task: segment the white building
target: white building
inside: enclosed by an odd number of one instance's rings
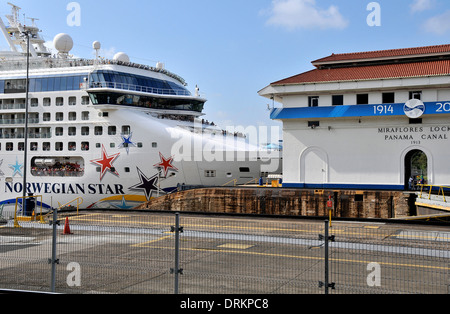
[[[283,121],[284,152],[283,159],[283,187],[349,189],[407,190],[409,178],[422,175],[426,183],[434,185],[450,185],[450,45],[355,53],[335,54],[312,62],[316,69],[275,82],[261,90],[259,94],[282,104],[282,108],[274,108],[270,118]],[[422,166],[418,168],[414,158],[422,158]]]

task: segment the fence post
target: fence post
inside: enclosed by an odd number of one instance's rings
[[[178,294],[179,292],[179,275],[182,274],[183,270],[184,269],[180,269],[180,261],[179,257],[180,245],[180,235],[183,231],[183,227],[180,227],[180,214],[176,212],[175,219],[175,223],[176,223],[175,227],[171,226],[171,232],[175,232],[175,267],[171,269],[171,274],[172,272],[175,276],[174,283],[174,294]]]
[[[50,221],[50,225],[53,226],[52,244],[52,257],[47,261],[52,265],[51,276],[51,292],[56,292],[56,264],[59,264],[59,259],[56,259],[56,255],[57,235],[57,225],[60,225],[60,221],[57,220],[57,211],[55,208],[53,211],[53,219],[54,220]]]
[[[325,267],[324,271],[325,282],[319,281],[319,287],[325,287],[325,294],[328,295],[329,293],[329,288],[335,289],[335,283],[330,283],[329,280],[329,241],[330,241],[334,242],[335,238],[334,236],[329,236],[329,222],[327,219],[325,222],[325,235],[319,235],[319,240],[324,240],[324,261]]]

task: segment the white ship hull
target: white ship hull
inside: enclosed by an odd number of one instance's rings
[[[18,19],[20,8],[12,5],[13,14],[8,16],[9,26],[1,20],[0,27],[12,50],[1,53],[0,72],[0,208],[4,207],[3,217],[10,215],[25,196],[32,195],[39,201],[35,210],[63,207],[67,205],[76,206],[81,204],[81,208],[107,208],[130,209],[153,198],[185,187],[220,186],[228,183],[243,184],[277,170],[279,151],[262,158],[261,152],[247,144],[243,134],[225,132],[213,124],[201,119],[205,100],[197,91],[192,96],[182,78],[168,71],[159,63],[154,67],[131,63],[124,53],[117,54],[114,60],[101,60],[71,59],[69,55],[72,39],[66,33],[55,36],[54,45],[60,52],[58,57],[52,57],[40,38],[37,26],[23,26]],[[101,44],[94,42],[93,47],[97,51]],[[23,32],[28,32],[29,46]],[[30,58],[26,58],[28,46],[30,50]],[[273,165],[263,169],[262,164]]]

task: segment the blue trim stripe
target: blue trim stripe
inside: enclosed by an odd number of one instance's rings
[[[319,184],[297,183],[283,183],[283,188],[290,188],[313,189],[327,189],[350,190],[380,190],[397,191],[401,191],[405,190],[405,185],[381,185],[359,184]]]
[[[339,106],[317,107],[280,108],[273,109],[271,113],[270,118],[274,120],[289,119],[307,119],[330,118],[357,117],[374,117],[405,116],[405,104],[396,103],[398,104],[359,105],[347,105]],[[438,114],[450,114],[450,101],[445,102],[429,102],[425,103],[426,109],[424,113],[425,115]]]

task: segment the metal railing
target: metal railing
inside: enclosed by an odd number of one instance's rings
[[[437,189],[438,191],[437,196],[442,196],[445,203],[447,202],[445,194],[445,190],[450,190],[450,186],[440,186],[424,184],[417,184],[419,185],[416,185],[420,187],[420,191],[419,198],[423,198],[424,188],[428,188],[428,200],[431,200],[432,192]]]
[[[46,223],[32,222],[23,223],[22,229],[14,229],[12,222],[0,229],[0,289],[10,289],[77,294],[83,293],[150,294],[322,294],[326,293],[347,294],[401,293],[412,294],[441,294],[450,292],[450,232],[445,228],[412,228],[382,223],[364,223],[334,222],[332,229],[327,221],[310,221],[265,217],[217,216],[164,213],[124,212],[84,212],[76,217],[54,211],[54,217],[46,217]],[[71,234],[58,231],[69,226],[59,221],[70,221]]]
[[[124,83],[112,82],[90,82],[90,88],[107,88],[123,90],[130,91],[148,93],[162,95],[190,96],[192,96],[190,92],[186,90],[176,89],[166,89],[151,87],[136,85]]]

